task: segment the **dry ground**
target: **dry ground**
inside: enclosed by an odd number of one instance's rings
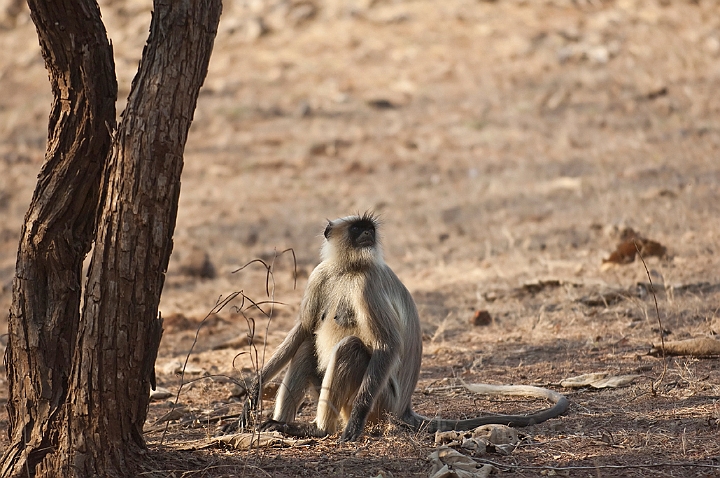
[[[720,2],[707,0],[526,1],[428,0],[272,0],[261,2],[227,1],[211,65],[188,142],[175,249],[161,306],[167,321],[157,369],[160,385],[178,391],[174,363],[185,358],[199,324],[219,298],[240,290],[257,301],[265,298],[265,275],[258,263],[233,275],[243,263],[292,247],[297,255],[298,286],[293,290],[292,261],[286,254],[275,263],[275,309],[272,322],[251,310],[258,338],[266,339],[269,354],[291,325],[308,273],[316,263],[324,220],[370,209],[382,214],[386,258],[417,299],[426,335],[423,371],[414,401],[419,412],[458,418],[482,410],[520,410],[542,404],[489,402],[449,387],[456,381],[541,384],[559,389],[561,379],[593,371],[642,375],[632,385],[618,389],[566,391],[572,403],[566,416],[522,431],[530,438],[510,456],[487,455],[503,472],[521,476],[717,476],[719,463],[720,375],[717,358],[670,357],[663,377],[663,360],[646,354],[661,332],[644,267],[639,263],[601,268],[626,226],[668,247],[667,258],[648,258],[663,328],[675,339],[720,333],[720,277],[717,251],[720,234]],[[205,379],[184,387],[179,401],[200,418],[188,427],[172,422],[165,437],[151,422],[171,409],[171,401],[153,402],[147,432],[149,476],[391,476],[427,476],[433,438],[391,426],[374,428],[360,443],[339,445],[332,437],[303,448],[262,450],[250,453],[218,449],[193,450],[216,426],[202,423],[202,412],[236,414],[240,406],[230,399],[232,384],[220,379]],[[13,28],[6,17],[0,36],[0,244],[0,308],[7,311],[19,230],[42,159],[50,97],[33,27],[23,11]],[[237,310],[227,306],[201,329],[187,378],[216,373],[237,377],[253,367],[242,343],[248,324]],[[150,1],[106,0],[100,3],[115,48],[122,108],[149,25]],[[216,278],[198,278],[190,266],[194,255],[207,253],[217,272]],[[468,325],[475,310],[488,310],[493,320],[487,327]],[[0,432],[7,428],[6,415],[0,414]],[[3,377],[0,400],[7,397]],[[301,415],[312,418],[311,405]]]

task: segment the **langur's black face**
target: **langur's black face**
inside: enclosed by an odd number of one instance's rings
[[[377,228],[377,219],[370,213],[366,213],[361,216],[350,216],[333,221],[329,221],[325,229],[324,234],[328,244],[333,244],[333,246],[344,253],[349,253],[353,250],[360,250],[377,249],[379,245],[376,228]]]
[[[353,247],[357,248],[374,247],[375,245],[375,226],[372,220],[366,219],[363,218],[350,224],[348,230],[350,241]]]

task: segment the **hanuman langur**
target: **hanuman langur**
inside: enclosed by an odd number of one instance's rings
[[[535,395],[555,401],[555,406],[530,415],[494,415],[462,420],[427,418],[415,413],[411,405],[411,397],[417,384],[422,356],[422,339],[418,312],[410,293],[384,261],[378,235],[378,221],[372,214],[350,216],[329,222],[325,230],[320,263],[310,275],[296,324],[258,375],[250,389],[239,425],[243,429],[250,425],[251,413],[257,406],[261,386],[290,364],[277,393],[273,418],[260,426],[260,430],[277,430],[290,435],[320,437],[335,433],[344,424],[341,441],[355,441],[360,437],[368,420],[375,421],[384,413],[390,413],[416,430],[468,430],[484,424],[531,425],[560,415],[568,408],[566,397],[548,390],[532,387],[483,385],[482,393],[493,395]],[[310,423],[295,422],[296,414],[308,388],[320,391],[316,419]]]

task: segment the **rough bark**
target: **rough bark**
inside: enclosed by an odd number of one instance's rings
[[[2,476],[135,476],[145,445],[142,434],[149,398],[148,394],[161,333],[158,305],[172,245],[180,186],[183,153],[200,86],[205,76],[221,10],[221,0],[156,0],[150,36],[104,173],[100,174],[114,120],[115,78],[110,79],[111,88],[97,88],[86,81],[113,71],[111,51],[101,24],[96,3],[81,0],[40,3],[30,0],[56,98],[50,120],[51,141],[20,243],[6,362],[11,390],[9,405],[12,444],[2,461]],[[85,292],[82,319],[78,321],[82,262],[90,247],[96,209],[98,218],[93,254]],[[73,146],[55,151],[52,146],[53,130]],[[111,114],[83,105],[94,100],[110,104]],[[87,160],[66,164],[79,150]],[[89,125],[68,128],[70,120]],[[105,49],[104,62],[95,58]],[[99,30],[105,43],[98,46]],[[55,69],[59,57],[66,62]]]
[[[110,149],[112,131],[115,125],[115,104],[117,91],[112,53],[96,2],[88,0],[46,2],[30,0],[29,4],[36,27],[54,98],[50,114],[46,156],[21,234],[13,286],[13,299],[8,322],[8,344],[5,357],[9,386],[8,410],[11,442],[0,463],[0,476],[18,476],[35,467],[56,443],[59,411],[65,402],[79,316],[83,259],[90,250],[94,231],[101,173]]]
[[[75,352],[65,425],[59,437],[59,448],[40,465],[39,474],[56,477],[59,471],[66,476],[134,476],[145,445],[142,430],[146,418],[150,387],[161,333],[158,305],[171,250],[178,203],[184,149],[200,87],[205,77],[221,10],[221,0],[156,1],[151,30],[118,132],[102,185],[102,203]]]

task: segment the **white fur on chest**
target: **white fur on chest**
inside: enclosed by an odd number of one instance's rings
[[[326,302],[320,308],[320,313],[326,315],[316,330],[316,349],[319,370],[323,371],[327,368],[333,351],[337,343],[347,336],[358,336],[366,345],[371,346],[372,339],[368,325],[366,304],[356,298],[363,297],[362,290],[364,282],[360,276],[344,276],[329,284]],[[352,310],[353,316],[352,324],[344,324],[334,318],[340,309],[348,306]],[[345,306],[341,306],[344,302]]]

